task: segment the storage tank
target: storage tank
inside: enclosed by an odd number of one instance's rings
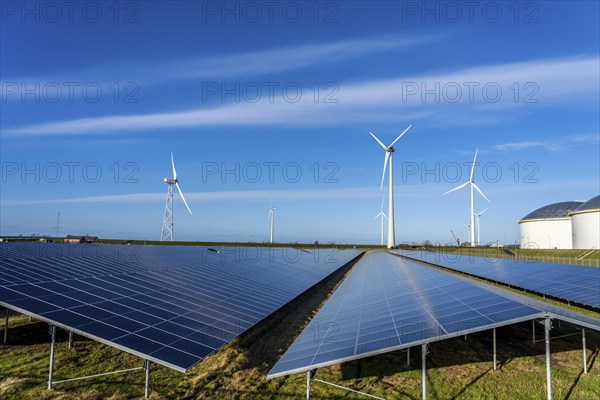
[[[582,204],[570,213],[572,226],[572,241],[574,249],[596,249],[600,248],[600,195],[593,198]]]
[[[521,248],[558,249],[569,249],[573,248],[573,241],[571,225],[571,218],[568,214],[584,203],[580,201],[567,201],[550,204],[535,210],[527,215],[518,222],[520,226]]]

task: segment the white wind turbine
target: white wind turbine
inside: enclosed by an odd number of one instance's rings
[[[392,163],[394,149],[393,145],[412,127],[411,123],[389,146],[385,146],[374,134],[370,132],[371,136],[377,141],[386,152],[384,161],[384,165],[381,184],[381,190],[385,179],[385,175],[388,161],[389,158],[389,188],[388,211],[388,225],[387,248],[394,248],[395,246],[394,208],[393,187],[393,161]]]
[[[463,226],[467,228],[467,237],[470,237],[471,235],[471,225],[469,224],[463,224]]]
[[[475,229],[473,229],[475,226],[474,196],[474,189],[476,189],[490,204],[491,202],[483,193],[480,189],[474,182],[474,170],[478,151],[477,148],[475,154],[470,174],[469,181],[443,194],[445,195],[454,191],[461,189],[466,186],[470,185],[471,192],[470,200],[471,198],[470,219],[469,231],[470,237],[470,246],[475,246]]]
[[[270,205],[269,211],[270,223],[270,243],[273,244],[274,242],[274,224],[275,212],[275,208],[274,208]]]
[[[187,203],[180,187],[179,184],[173,158],[173,153],[171,153],[171,157],[173,174],[173,179],[165,178],[164,183],[169,185],[163,222],[161,237],[161,241],[173,241],[174,228],[173,223],[173,184],[177,187],[179,193],[188,211],[192,216],[192,212]]]
[[[476,213],[476,220],[477,238],[477,243],[478,247],[481,243],[480,240],[480,217],[486,210],[487,212],[487,208],[485,209],[479,213]]]
[[[383,247],[384,243],[384,218],[387,219],[389,219],[388,218],[384,212],[383,209],[384,199],[382,199],[382,202],[380,212],[374,218],[374,220],[378,218],[379,217],[381,217],[381,244]]]

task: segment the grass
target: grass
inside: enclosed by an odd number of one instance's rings
[[[305,394],[305,375],[301,374],[266,381],[267,373],[349,271],[347,266],[319,284],[182,375],[167,368],[151,364],[151,399],[299,399]],[[492,371],[492,335],[489,331],[431,344],[427,361],[428,393],[431,399],[545,399],[545,359],[543,342],[531,344],[531,322],[497,329],[499,370]],[[24,316],[11,317],[8,345],[0,346],[0,399],[109,399],[113,400],[142,398],[144,379],[142,371],[56,385],[51,391],[46,389],[49,353],[48,325],[30,320]],[[411,353],[411,366],[406,365],[406,352],[398,351],[347,363],[319,369],[315,377],[386,398],[417,399],[421,396],[420,348],[412,348]],[[600,370],[597,359],[600,348],[600,333],[587,330],[587,339],[589,375],[582,375],[582,356],[580,335],[552,340],[552,380],[555,399],[596,399],[600,389]],[[78,336],[73,349],[67,349],[67,333],[59,331],[55,360],[55,380],[141,366],[142,361],[138,358]],[[363,397],[313,381],[311,392],[312,398],[343,399],[359,399]],[[574,326],[564,323],[552,330],[553,337],[576,332]],[[537,338],[542,336],[542,328],[538,327]]]

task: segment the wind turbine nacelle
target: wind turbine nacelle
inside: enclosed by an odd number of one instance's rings
[[[167,184],[176,184],[177,182],[177,180],[168,178],[164,178],[164,183]]]

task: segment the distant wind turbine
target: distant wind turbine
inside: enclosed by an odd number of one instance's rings
[[[173,178],[164,178],[164,183],[169,185],[162,229],[161,236],[161,241],[173,241],[174,232],[173,217],[173,184],[177,187],[179,193],[188,211],[192,216],[192,212],[187,203],[179,185],[179,181],[177,178],[177,174],[174,163],[173,154],[171,152],[171,157],[173,174]]]
[[[461,189],[465,186],[470,185],[471,192],[470,200],[471,198],[470,221],[470,229],[469,227],[470,235],[470,245],[475,247],[475,230],[471,228],[475,226],[474,196],[474,189],[476,189],[490,204],[491,202],[483,193],[480,189],[474,182],[474,170],[478,151],[477,148],[475,154],[470,174],[469,181],[443,194],[445,195],[457,190]]]
[[[384,244],[384,218],[387,219],[389,219],[388,218],[384,212],[383,209],[384,199],[382,199],[381,208],[379,214],[377,214],[374,218],[374,220],[378,218],[379,217],[381,217],[381,246],[385,245]]]
[[[411,123],[389,146],[385,146],[374,134],[370,132],[371,136],[377,141],[386,152],[384,161],[384,165],[381,183],[381,188],[382,190],[388,161],[389,159],[389,188],[388,211],[388,225],[387,248],[395,248],[395,237],[394,214],[393,182],[393,154],[394,150],[393,145],[412,127]]]
[[[480,217],[487,209],[487,208],[485,209],[479,213],[476,213],[476,220],[477,238],[477,245],[479,245],[481,244],[480,239]]]
[[[275,207],[274,209],[271,205],[269,209],[270,225],[270,243],[273,244],[274,242],[274,225]]]

